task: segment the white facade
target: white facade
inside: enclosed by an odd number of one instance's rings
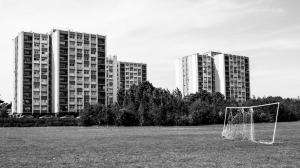
[[[117,60],[117,56],[113,56],[111,57],[107,57],[106,60],[106,96],[106,100],[107,104],[111,104],[117,102],[117,97],[119,85],[119,63]]]
[[[51,57],[50,52],[50,36],[47,34],[42,34],[31,32],[21,32],[14,40],[15,45],[14,54],[14,99],[12,107],[12,113],[23,114],[30,114],[34,115],[41,114],[46,114],[51,112],[51,99],[49,95],[51,86],[50,79],[50,61],[49,63]]]
[[[215,82],[216,80],[215,86],[216,84],[216,92],[219,92],[223,94],[224,96],[225,94],[225,69],[224,54],[220,54],[216,57],[215,58],[215,66],[216,70],[215,71],[216,75],[216,79]]]

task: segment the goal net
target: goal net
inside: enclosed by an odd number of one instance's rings
[[[258,143],[269,144],[273,144],[275,140],[277,121],[278,114],[279,108],[279,103],[273,103],[267,104],[257,106],[241,107],[226,107],[225,112],[224,127],[223,125],[222,137],[226,139],[235,140],[247,140]]]

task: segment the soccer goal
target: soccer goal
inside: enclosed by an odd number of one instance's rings
[[[265,104],[262,105],[245,107],[226,107],[225,112],[224,127],[223,125],[222,137],[226,139],[235,140],[249,140],[256,143],[269,144],[273,144],[275,140],[276,132],[277,120],[279,108],[279,102],[275,103]]]

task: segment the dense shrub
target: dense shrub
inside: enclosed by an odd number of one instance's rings
[[[36,118],[0,118],[0,127],[37,127],[56,126],[78,126],[78,120],[74,118],[47,118],[42,119]]]

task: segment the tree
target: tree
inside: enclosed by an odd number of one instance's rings
[[[8,109],[11,109],[11,103],[7,103],[0,99],[0,118],[7,118],[9,116],[8,111]]]
[[[120,105],[124,105],[125,101],[124,103],[125,97],[125,92],[124,88],[120,88],[118,91],[117,96],[117,103]]]
[[[145,110],[143,101],[142,101],[139,106],[138,112],[139,120],[139,125],[142,126],[143,126],[143,125],[145,121],[144,120],[144,116]]]
[[[134,114],[130,111],[127,109],[121,109],[120,125],[127,126],[137,126],[139,123],[137,118],[135,114]]]
[[[81,125],[88,126],[94,125],[107,124],[107,113],[106,108],[104,105],[100,104],[90,105],[89,104],[85,106],[85,107],[81,112],[80,110],[79,116],[81,117],[80,120]]]
[[[189,110],[190,110],[190,114],[192,119],[192,124],[195,125],[209,124],[209,122],[211,119],[209,118],[209,114],[212,110],[212,108],[210,104],[208,102],[202,101],[198,99],[198,100],[192,103]]]

